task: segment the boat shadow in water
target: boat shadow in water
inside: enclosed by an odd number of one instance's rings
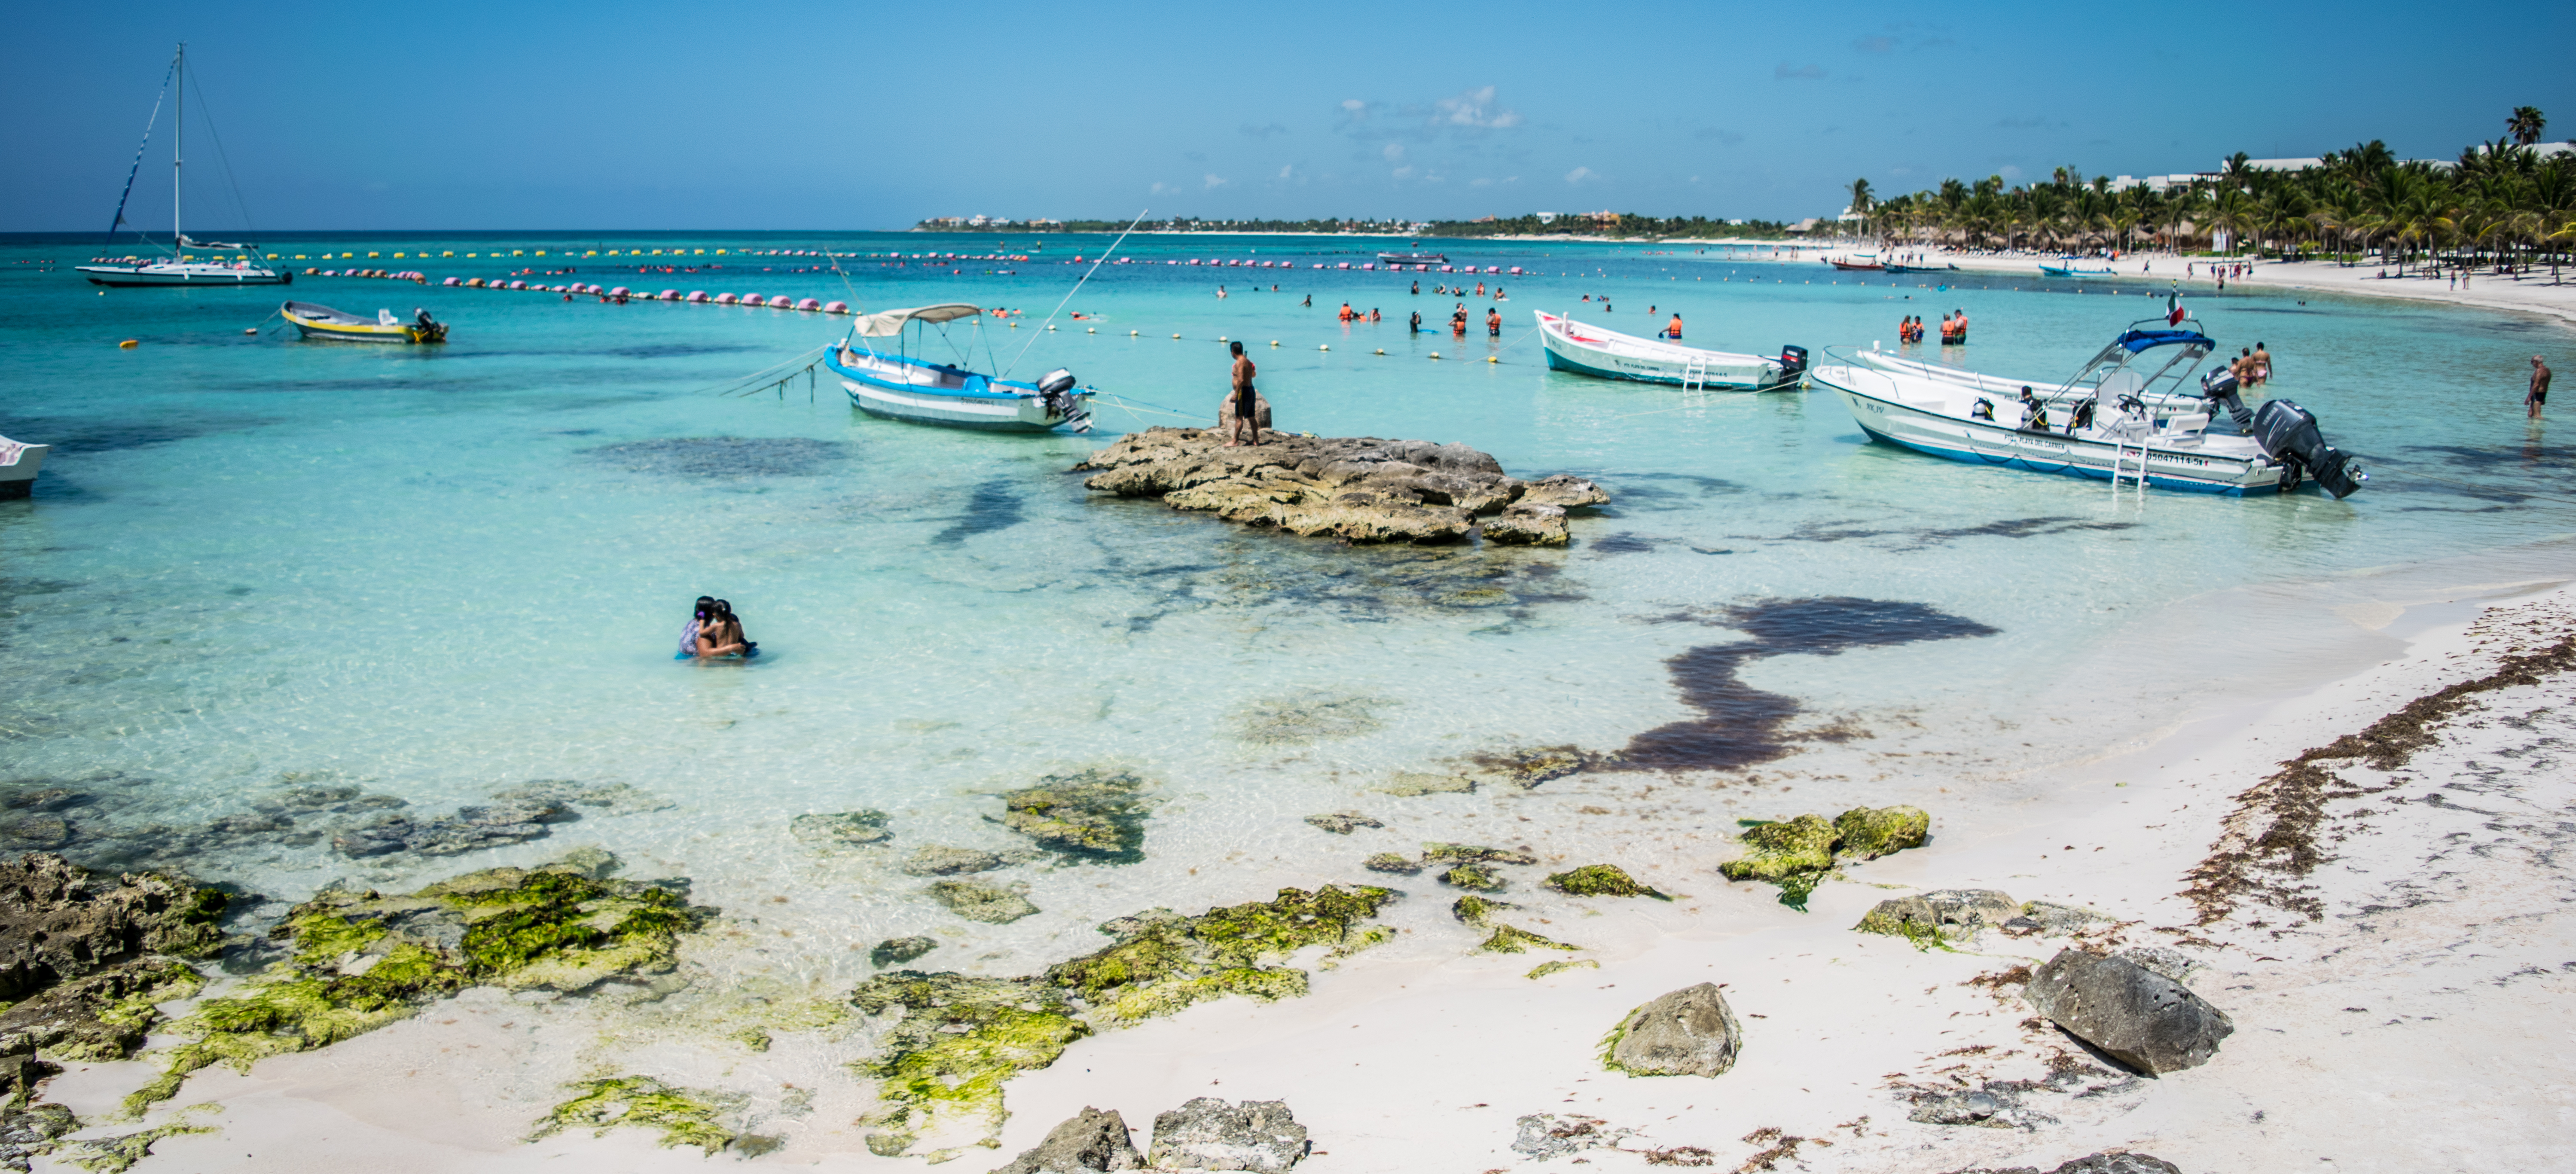
[[[1840,597],[1766,601],[1710,613],[1685,612],[1656,617],[1650,622],[1686,622],[1723,626],[1747,633],[1751,640],[1693,648],[1666,660],[1684,704],[1700,712],[1696,719],[1664,725],[1634,736],[1623,750],[1597,761],[1597,769],[1632,771],[1719,770],[1758,765],[1787,755],[1792,738],[1783,731],[1802,708],[1796,698],[1755,689],[1738,679],[1744,664],[1763,657],[1792,654],[1835,655],[1845,650],[1997,634],[1998,629],[1921,604]]]

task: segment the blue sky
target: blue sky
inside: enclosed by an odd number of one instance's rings
[[[174,43],[184,37],[257,229],[615,228],[894,229],[931,215],[1465,216],[1582,209],[1785,219],[1835,210],[1856,175],[1888,194],[1958,177],[2205,170],[2228,152],[2298,156],[2383,137],[2404,157],[2449,157],[2470,139],[2496,136],[2511,105],[2535,104],[2557,117],[2550,139],[2576,137],[2576,75],[2557,64],[2576,31],[2576,4],[2213,4],[1350,5],[708,4],[399,4],[327,8],[306,19],[273,4],[40,5],[20,0],[8,15],[14,63],[0,78],[1,231],[103,229]],[[191,122],[191,224],[239,227],[202,123]],[[130,219],[167,223],[167,119],[155,135]]]

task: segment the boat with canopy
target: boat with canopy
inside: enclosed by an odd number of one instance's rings
[[[2324,441],[2314,415],[2288,399],[2268,399],[2249,411],[2230,370],[2217,366],[2195,382],[2190,376],[2217,346],[2197,322],[2177,314],[2135,322],[2064,382],[2010,380],[1914,360],[1886,351],[1829,349],[1809,378],[1842,397],[1860,427],[1874,440],[1963,462],[2169,488],[2229,494],[2288,493],[2310,479],[2337,500],[2358,491],[2368,478],[2357,461]]]
[[[313,303],[289,301],[281,306],[279,315],[309,339],[408,344],[444,343],[449,327],[432,319],[426,309],[417,309],[411,321],[400,320],[388,309],[380,309],[375,317],[369,318]]]
[[[93,284],[110,287],[279,285],[292,283],[292,271],[258,263],[255,244],[193,240],[182,231],[184,147],[184,98],[187,81],[184,42],[178,47],[163,89],[171,98],[174,112],[172,246],[167,257],[106,262],[76,267]],[[125,211],[160,104],[157,100],[108,233],[112,242],[118,229],[126,226]],[[210,250],[206,255],[192,255],[189,249]]]
[[[1534,316],[1550,368],[1605,378],[1678,385],[1686,389],[1757,391],[1795,389],[1806,367],[1807,351],[1800,346],[1784,346],[1778,357],[1723,352],[1685,346],[1677,342],[1626,335],[1539,310]]]
[[[1090,430],[1092,389],[1080,387],[1070,371],[1059,368],[1030,383],[977,372],[964,367],[981,337],[982,308],[963,302],[880,311],[856,316],[849,336],[828,351],[823,363],[838,376],[854,407],[874,417],[918,423],[987,430],[1037,432],[1068,426],[1079,433]],[[916,354],[933,334],[951,346],[956,362],[940,362]],[[950,338],[950,324],[968,321],[974,332],[962,343]],[[870,343],[871,339],[894,339],[891,350]]]

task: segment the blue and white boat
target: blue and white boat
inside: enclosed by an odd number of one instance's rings
[[[1810,373],[1810,381],[1841,396],[1858,424],[1874,440],[1962,462],[2168,488],[2234,494],[2289,492],[2308,479],[2339,500],[2368,480],[2357,461],[2323,441],[2314,416],[2290,400],[2268,399],[2249,412],[2238,394],[2235,376],[2216,367],[2195,384],[2188,377],[2216,347],[2195,321],[2154,318],[2134,323],[2063,383],[1995,378],[1873,349],[1846,353],[1834,347]]]
[[[1730,353],[1685,346],[1675,341],[1635,337],[1538,310],[1535,317],[1549,368],[1598,377],[1675,385],[1691,390],[1767,391],[1796,389],[1807,362],[1804,347],[1784,346],[1779,357]]]
[[[2038,267],[2043,276],[2069,278],[2102,277],[2116,276],[2116,271],[2106,263],[2087,268],[2080,257],[2066,256],[2060,258],[2057,264],[2041,262]]]
[[[925,328],[978,318],[983,310],[971,304],[952,303],[879,312],[857,316],[850,336],[827,353],[824,363],[839,378],[854,407],[874,417],[918,423],[986,430],[1036,432],[1069,426],[1078,433],[1090,430],[1092,389],[1080,387],[1069,370],[1057,369],[1032,382],[1012,380],[909,354]],[[866,341],[873,338],[897,339],[895,350],[881,350]],[[972,344],[959,348],[961,359]]]

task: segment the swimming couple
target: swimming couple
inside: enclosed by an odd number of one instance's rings
[[[745,639],[743,627],[728,601],[700,595],[695,603],[692,617],[685,625],[675,659],[695,658],[703,660],[750,658],[758,655],[758,644]]]

